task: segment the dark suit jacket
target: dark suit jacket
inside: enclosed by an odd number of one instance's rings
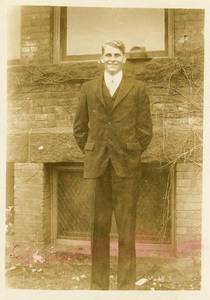
[[[76,141],[81,150],[85,153],[84,168],[84,178],[97,178],[104,172],[110,159],[117,174],[121,177],[129,177],[133,175],[135,170],[139,167],[141,154],[147,147],[152,137],[152,126],[149,101],[143,83],[124,75],[111,112],[107,113],[102,91],[103,76],[97,79],[92,80],[82,85],[78,108],[76,114],[73,128]]]

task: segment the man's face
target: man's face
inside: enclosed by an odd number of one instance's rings
[[[122,70],[123,64],[125,63],[126,59],[122,52],[121,53],[120,49],[112,47],[107,45],[105,47],[103,55],[101,57],[101,61],[104,65],[106,71],[112,75],[116,74],[117,73],[121,70]]]

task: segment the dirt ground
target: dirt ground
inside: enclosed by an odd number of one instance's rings
[[[69,290],[88,290],[90,282],[91,260],[90,255],[75,253],[70,251],[66,252],[57,252],[52,247],[41,251],[31,248],[26,249],[23,254],[16,244],[13,248],[7,246],[6,255],[6,271],[5,275],[6,283],[8,288],[26,289],[34,289]],[[200,270],[201,268],[199,255],[194,257],[176,258],[167,258],[149,257],[137,258],[137,277],[136,290],[200,290],[201,278]],[[115,291],[116,287],[117,257],[111,257],[110,284],[110,289]]]

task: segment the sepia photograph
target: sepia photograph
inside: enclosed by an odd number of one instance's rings
[[[202,291],[202,223],[204,76],[204,56],[205,8],[135,7],[128,4],[112,6],[96,4],[77,5],[75,1],[66,5],[7,5],[7,45],[6,138],[5,261],[4,272],[6,288],[10,290],[115,291]]]

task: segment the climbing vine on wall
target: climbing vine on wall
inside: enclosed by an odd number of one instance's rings
[[[129,75],[134,76],[139,80],[143,80],[146,84],[150,95],[151,109],[154,122],[154,135],[152,143],[147,152],[147,156],[155,157],[157,160],[164,161],[171,163],[178,160],[192,160],[197,161],[201,159],[194,153],[201,153],[202,145],[202,124],[203,102],[203,59],[201,55],[196,55],[189,57],[182,57],[171,59],[168,58],[156,59],[144,63],[140,62],[127,62],[126,71]],[[96,77],[101,73],[101,66],[96,62],[82,62],[80,63],[75,63],[56,65],[37,66],[37,65],[13,67],[8,68],[8,98],[14,98],[18,94],[44,91],[48,89],[56,92],[57,88],[62,86],[63,90],[68,92],[72,87],[77,86],[78,90],[83,82]]]

